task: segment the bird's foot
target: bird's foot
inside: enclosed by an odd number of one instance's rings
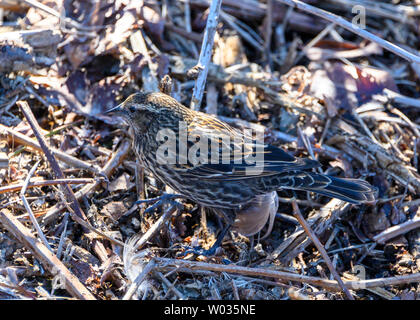
[[[144,203],[148,204],[153,203],[153,205],[146,209],[144,213],[149,213],[156,209],[157,208],[165,204],[169,204],[174,205],[180,208],[184,207],[183,206],[180,202],[174,200],[176,199],[183,198],[183,196],[182,195],[174,194],[170,194],[164,193],[163,195],[158,197],[136,201],[135,204],[142,204]]]
[[[229,229],[230,229],[231,225],[227,225],[220,233],[217,238],[213,245],[208,249],[205,249],[199,246],[192,247],[187,247],[187,251],[186,249],[183,254],[184,256],[190,253],[197,255],[205,256],[207,257],[215,255],[216,251],[221,245],[224,238]]]
[[[217,249],[220,247],[218,243],[217,246],[215,242],[209,249],[204,249],[203,247],[199,246],[193,246],[195,247],[187,246],[185,248],[186,250],[184,251],[183,256],[185,256],[192,253],[193,254],[199,256],[205,256],[207,257],[215,255]]]

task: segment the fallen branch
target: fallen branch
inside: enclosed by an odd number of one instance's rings
[[[218,24],[221,4],[223,0],[213,0],[210,5],[209,14],[207,19],[206,28],[204,33],[204,37],[201,49],[199,58],[198,63],[193,69],[198,72],[198,74],[193,91],[190,108],[193,110],[199,110],[204,92],[208,71],[209,67],[208,67],[211,58],[217,24]]]
[[[303,217],[295,200],[292,202],[293,212],[295,217],[299,222],[320,253],[328,267],[331,273],[349,300],[354,300],[354,298],[351,294],[348,289],[344,284],[341,278],[338,274],[329,257],[324,247]]]
[[[41,129],[30,108],[26,101],[18,101],[17,104],[18,104],[32,129],[38,141],[40,146],[51,166],[53,171],[57,178],[61,179],[65,179],[64,175],[58,163],[46,142],[44,136],[40,133]],[[87,221],[87,219],[74,195],[73,191],[69,186],[65,184],[63,188],[64,193],[70,202],[73,210],[79,217]]]
[[[238,266],[232,264],[226,265],[174,259],[155,257],[154,260],[157,264],[156,269],[164,271],[175,268],[176,271],[188,273],[195,272],[212,271],[216,272],[238,274],[248,276],[252,276],[265,277],[279,279],[283,281],[292,281],[302,283],[306,283],[337,291],[341,289],[337,282],[333,280],[329,280],[316,277],[302,275],[294,273],[262,268],[253,268]],[[419,282],[420,280],[420,272],[408,275],[357,281],[350,281],[344,280],[344,285],[349,289],[356,290],[360,290],[368,288],[381,287]]]
[[[382,244],[391,239],[415,229],[420,228],[420,216],[415,216],[414,218],[398,225],[393,226],[374,236],[373,239],[374,241]]]
[[[23,134],[16,131],[11,128],[0,124],[0,134],[6,137],[9,141],[24,145],[36,150],[37,151],[42,151],[40,144],[35,140],[28,137]],[[54,148],[50,148],[52,154],[60,160],[74,167],[88,170],[94,173],[98,173],[98,168],[93,165],[78,159],[59,150]]]
[[[308,217],[308,223],[315,232],[315,234],[319,237],[327,230],[328,230],[335,221],[351,208],[351,204],[345,202],[338,199],[331,199],[328,203]],[[279,258],[283,263],[287,264],[308,246],[311,242],[307,235],[304,232],[303,228],[300,227],[283,241],[271,254],[267,260],[271,260]]]
[[[67,291],[74,297],[78,299],[89,300],[97,300],[90,292],[79,280],[74,274],[70,272],[64,264],[44,245],[35,237],[31,233],[30,231],[19,222],[17,218],[12,215],[7,209],[0,210],[0,221],[4,227],[18,239],[26,248],[30,250],[46,269],[54,276],[60,276]]]
[[[153,225],[139,240],[135,245],[135,249],[133,250],[138,250],[142,248],[163,226],[167,220],[171,217],[172,213],[176,210],[176,206],[175,205],[171,205],[168,209],[165,210],[164,214],[162,214],[158,220]]]
[[[101,170],[99,171],[98,175],[103,176],[109,177],[114,170],[123,160],[128,153],[130,149],[130,141],[124,140],[116,151]],[[47,213],[42,219],[42,222],[47,224],[51,223],[58,213],[62,211],[66,206],[60,203],[50,208]],[[77,200],[81,199],[82,197],[95,190],[101,185],[101,181],[95,181],[94,183],[86,185],[80,190],[75,193],[75,196]]]
[[[44,153],[52,168],[56,177],[60,179],[65,179],[64,175],[60,168],[58,163],[46,142],[44,137],[41,133],[41,129],[31,109],[26,101],[18,101],[17,104],[18,104],[32,129]],[[64,195],[69,204],[69,206],[74,214],[88,223],[87,218],[80,206],[74,194],[72,189],[67,184],[63,184],[62,189]],[[101,259],[101,260],[105,261],[107,258],[107,254],[103,244],[97,241],[93,241],[93,246],[95,251]]]
[[[406,50],[363,29],[339,16],[318,8],[297,0],[276,0],[276,1],[315,15],[327,20],[340,26],[364,38],[376,43],[382,47],[403,58],[413,63],[420,63],[420,56],[411,53]]]
[[[33,213],[29,203],[26,198],[25,195],[26,191],[29,181],[33,175],[37,168],[40,162],[39,160],[32,168],[29,172],[21,190],[20,195],[22,201],[27,211],[31,221],[37,232],[39,237],[46,247],[52,252],[52,249],[49,244],[46,238]]]
[[[27,186],[27,188],[31,188],[49,186],[55,185],[70,184],[88,184],[93,183],[96,181],[94,179],[90,178],[69,178],[67,179],[46,180],[38,181],[30,181]],[[11,192],[18,191],[22,189],[24,184],[23,183],[20,183],[16,184],[12,184],[2,187],[0,187],[0,194]]]
[[[155,268],[155,261],[151,260],[144,268],[141,273],[137,276],[135,280],[128,289],[126,293],[123,297],[122,300],[130,300],[133,295],[142,282],[146,279],[147,275]]]

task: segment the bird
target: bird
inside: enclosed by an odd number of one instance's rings
[[[122,103],[108,111],[121,117],[133,129],[133,149],[142,164],[159,180],[170,187],[178,194],[202,206],[224,213],[229,212],[227,219],[230,225],[234,224],[236,215],[244,233],[251,234],[262,229],[261,224],[249,218],[259,213],[262,219],[267,221],[269,216],[274,216],[269,211],[277,210],[278,203],[275,198],[278,190],[296,190],[313,192],[326,196],[343,200],[353,204],[374,203],[377,190],[366,181],[359,179],[340,178],[313,171],[322,165],[317,161],[307,158],[294,157],[279,147],[264,143],[263,139],[255,134],[239,130],[222,121],[215,116],[187,108],[172,97],[162,92],[138,92],[131,95]]]

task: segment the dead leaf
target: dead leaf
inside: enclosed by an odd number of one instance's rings
[[[115,221],[118,221],[119,219],[127,210],[123,202],[119,201],[116,202],[114,201],[107,204],[102,208],[100,212],[104,215],[108,217],[109,217]]]
[[[125,173],[121,175],[116,179],[110,183],[108,190],[112,193],[112,192],[129,190],[134,184],[133,182],[130,182],[130,176],[126,173]]]

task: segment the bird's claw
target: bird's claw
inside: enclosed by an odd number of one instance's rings
[[[210,257],[215,255],[216,251],[219,246],[213,246],[209,249],[205,249],[199,246],[192,247],[188,246],[187,246],[185,251],[179,255],[183,257],[184,257],[188,255],[189,254],[193,254],[197,256],[201,256]],[[224,264],[227,265],[232,263],[229,259],[225,258],[224,258],[220,261]]]
[[[217,247],[213,246],[209,249],[205,249],[199,246],[194,246],[196,247],[186,247],[190,249],[188,249],[184,251],[183,256],[185,256],[191,253],[196,255],[199,256],[207,256],[205,257],[213,256],[216,252]]]
[[[144,211],[146,212],[144,213],[149,213],[161,206],[168,203],[177,206],[178,208],[182,208],[183,206],[180,202],[173,200],[175,199],[182,198],[183,196],[176,194],[166,194],[166,193],[161,196],[153,198],[141,200],[136,201],[135,204],[151,203],[155,203]]]

